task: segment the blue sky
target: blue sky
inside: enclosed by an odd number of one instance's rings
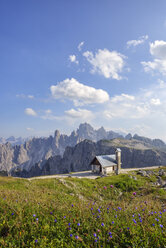
[[[166,16],[165,12],[166,6],[166,0],[142,0],[138,1],[134,0],[106,0],[102,1],[98,0],[48,0],[30,0],[26,1],[18,0],[0,0],[0,7],[0,119],[0,136],[7,137],[11,135],[18,136],[46,136],[53,133],[56,128],[62,132],[67,133],[77,128],[80,123],[87,122],[91,124],[96,128],[103,126],[108,130],[112,130],[135,133],[153,138],[161,138],[166,141]]]

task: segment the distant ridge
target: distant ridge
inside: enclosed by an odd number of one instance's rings
[[[61,158],[67,154],[67,147],[74,147],[81,142],[85,140],[89,140],[96,143],[100,140],[111,140],[116,139],[121,141],[116,145],[121,146],[119,145],[126,146],[124,143],[127,142],[127,145],[133,140],[132,145],[133,147],[136,140],[140,145],[141,148],[143,146],[149,149],[157,149],[164,152],[166,151],[166,144],[162,140],[156,139],[153,140],[148,138],[137,135],[132,136],[131,134],[126,135],[125,137],[122,135],[113,131],[107,131],[102,127],[96,130],[88,123],[79,124],[79,128],[75,131],[71,132],[69,136],[64,134],[60,134],[58,130],[55,131],[54,136],[52,136],[41,138],[33,138],[21,144],[14,145],[12,142],[14,142],[15,138],[11,136],[6,144],[0,144],[0,170],[10,174],[16,168],[22,171],[22,170],[29,171],[37,165],[39,168],[41,170],[49,159],[51,159],[55,156],[58,156],[59,166],[64,167],[65,171],[65,165],[61,165]],[[83,151],[80,152],[84,153]],[[139,149],[138,148],[133,149]]]

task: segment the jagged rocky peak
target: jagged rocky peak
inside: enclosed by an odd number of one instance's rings
[[[93,128],[90,124],[86,123],[82,123],[84,124],[80,124],[78,130],[77,128],[77,132],[79,136],[80,137],[86,139],[90,139],[92,138],[93,140],[94,132],[95,132]]]
[[[125,139],[129,140],[133,138],[132,137],[131,133],[128,133],[125,137]]]
[[[103,126],[96,131],[97,133],[97,140],[103,139],[107,138],[107,133]]]
[[[8,142],[14,142],[15,141],[15,137],[13,136],[11,136],[5,140]]]
[[[54,134],[54,138],[59,138],[60,136],[60,131],[59,130],[55,130]]]

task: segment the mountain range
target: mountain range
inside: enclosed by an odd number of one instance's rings
[[[102,127],[96,130],[88,123],[80,124],[78,129],[69,135],[61,134],[57,129],[53,136],[42,138],[33,138],[26,141],[22,144],[13,145],[9,141],[4,144],[0,144],[0,172],[8,175],[28,177],[33,176],[60,173],[64,173],[74,171],[78,171],[90,169],[90,162],[95,155],[104,154],[109,154],[114,153],[116,147],[121,147],[122,151],[122,167],[141,167],[166,164],[166,145],[161,139],[151,139],[137,135],[132,136],[131,134],[124,136],[113,131],[107,131]]]

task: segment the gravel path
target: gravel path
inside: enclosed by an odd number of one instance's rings
[[[71,177],[82,178],[95,179],[100,176],[93,173],[90,171],[83,171],[81,172],[76,172],[69,174],[61,174],[53,175],[43,176],[28,178],[28,180],[42,179],[60,178]],[[152,167],[136,168],[131,168],[121,169],[121,172],[124,173],[131,172],[129,171],[145,170],[161,168],[164,166],[154,166]]]

